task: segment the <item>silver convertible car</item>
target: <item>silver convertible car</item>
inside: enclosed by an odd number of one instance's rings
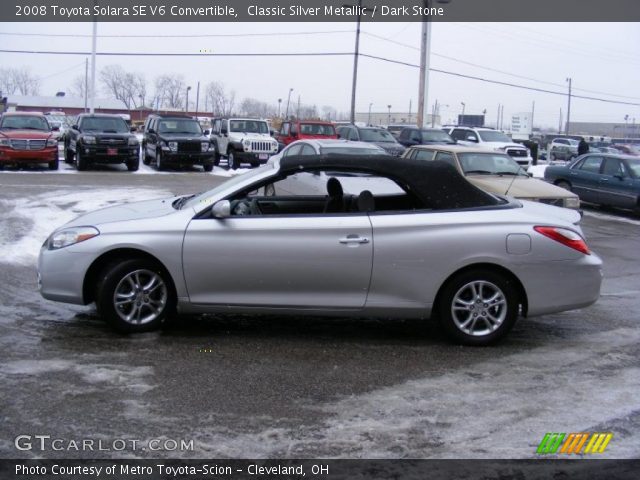
[[[478,346],[496,341],[510,330],[518,316],[533,316],[586,307],[598,300],[601,282],[601,259],[588,249],[579,224],[580,214],[573,210],[489,194],[472,185],[449,164],[379,156],[320,156],[289,156],[229,180],[209,191],[196,195],[125,204],[85,214],[58,229],[43,243],[38,263],[40,293],[47,299],[76,304],[96,303],[99,314],[120,332],[136,332],[157,328],[174,313],[223,312],[404,317],[436,317],[454,341]],[[317,185],[308,179],[326,177],[326,192],[305,191],[304,185]],[[345,193],[341,182],[350,180],[350,194]],[[354,189],[354,179],[362,182],[362,190]]]

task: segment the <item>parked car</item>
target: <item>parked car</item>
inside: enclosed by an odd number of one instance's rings
[[[549,151],[549,161],[571,161],[577,157],[578,155],[577,149],[572,146],[564,145],[554,145]]]
[[[589,250],[579,225],[580,215],[576,211],[488,194],[469,183],[450,165],[383,156],[291,156],[235,177],[204,193],[114,206],[86,214],[55,230],[43,244],[38,261],[38,285],[45,299],[77,304],[96,303],[99,314],[119,331],[134,332],[157,328],[174,312],[229,312],[351,316],[426,317],[436,313],[445,331],[462,344],[484,345],[499,340],[511,329],[518,315],[533,316],[586,307],[598,299],[602,275],[600,258]],[[375,177],[395,184],[401,193],[390,195],[364,189],[357,197],[345,196],[337,179],[328,180],[326,195],[258,196],[265,185],[322,172],[336,176]]]
[[[397,138],[399,143],[406,147],[417,145],[440,144],[456,144],[456,142],[449,134],[438,128],[425,128],[421,129],[417,127],[407,127],[402,130]]]
[[[221,155],[226,155],[229,169],[238,169],[242,162],[250,163],[252,167],[256,167],[267,162],[271,156],[277,153],[279,149],[278,142],[270,136],[270,129],[268,124],[265,120],[248,118],[214,118],[211,136],[214,143],[216,155],[215,163],[217,166]]]
[[[76,122],[66,134],[64,149],[66,163],[75,163],[77,170],[82,171],[94,164],[126,164],[129,171],[136,171],[139,167],[139,143],[135,135],[130,133],[128,125],[120,116],[107,114],[79,114]]]
[[[634,145],[615,144],[613,146],[619,153],[627,155],[636,156],[640,156],[640,148]]]
[[[287,121],[283,122],[277,136],[277,140],[285,146],[297,140],[306,139],[336,139],[338,138],[334,124],[330,122],[310,120],[302,121]]]
[[[385,128],[397,139],[403,129],[408,127],[408,125],[404,124],[401,124],[397,125],[386,125]]]
[[[57,126],[58,130],[53,134],[59,141],[63,141],[67,130],[72,125],[71,118],[67,116],[64,112],[54,111],[44,113],[48,121],[51,126]]]
[[[428,162],[439,161],[449,163],[465,176],[469,182],[484,190],[495,194],[508,195],[521,199],[536,201],[554,206],[576,209],[580,208],[580,201],[577,195],[565,189],[550,184],[544,181],[533,178],[511,157],[505,153],[479,148],[468,147],[456,145],[424,145],[412,147],[405,152],[404,157]]]
[[[398,143],[394,137],[386,129],[375,127],[359,127],[355,125],[346,125],[344,126],[339,126],[337,130],[339,137],[346,140],[367,142],[372,143],[384,149],[389,155],[396,156],[400,156],[404,152],[405,147]]]
[[[462,145],[473,146],[479,146],[506,153],[512,157],[520,165],[526,169],[533,161],[529,150],[525,147],[512,141],[507,135],[497,130],[485,127],[448,126],[443,129],[457,142]]]
[[[175,114],[168,115],[151,115],[144,132],[143,145],[144,163],[148,165],[153,162],[158,170],[164,170],[168,165],[185,166],[201,165],[205,172],[211,172],[215,162],[215,144],[210,140],[208,131],[203,131],[198,121],[192,117]]]
[[[598,204],[634,210],[636,213],[640,213],[640,158],[631,156],[594,153],[590,153],[576,159],[573,163],[565,166],[548,166],[545,170],[544,177],[548,182],[576,193],[582,201]]]
[[[365,142],[353,142],[341,139],[330,139],[326,140],[318,139],[309,139],[305,140],[299,140],[290,144],[279,153],[270,158],[269,163],[273,163],[282,158],[294,155],[300,155],[304,156],[311,155],[336,154],[345,155],[383,155],[387,153],[384,150],[376,145]]]
[[[55,133],[56,127],[51,127],[44,115],[38,113],[18,112],[7,112],[0,115],[0,170],[6,165],[18,165],[47,163],[49,170],[57,170],[59,166],[58,155],[58,142]]]

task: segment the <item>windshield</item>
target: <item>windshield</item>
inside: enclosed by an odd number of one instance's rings
[[[629,168],[632,172],[633,174],[636,178],[640,178],[640,159],[628,159],[627,162]]]
[[[361,140],[371,142],[387,142],[396,143],[395,139],[388,131],[380,129],[360,129],[359,131]]]
[[[341,147],[324,147],[320,150],[322,154],[335,154],[358,155],[384,155],[387,153],[385,151],[379,148],[373,148],[359,147],[355,148]]]
[[[127,133],[129,130],[125,122],[122,118],[114,117],[85,117],[79,126],[82,131],[97,131],[117,133]]]
[[[505,154],[491,153],[459,153],[458,155],[464,174],[482,174],[505,175],[520,175],[527,176],[524,170],[509,156]]]
[[[511,143],[512,141],[508,136],[501,132],[497,131],[477,131],[481,139],[486,142],[507,142]]]
[[[300,133],[306,135],[331,136],[335,136],[336,134],[335,128],[331,125],[313,124],[309,124],[302,123],[300,126]]]
[[[47,115],[47,119],[51,122],[57,122],[61,124],[67,123],[66,122],[66,116],[64,115]]]
[[[199,203],[203,207],[207,206],[211,204],[210,198],[233,186],[264,174],[265,171],[275,169],[274,164],[268,163],[260,167],[239,175],[234,176],[212,189],[201,193],[195,196],[188,201],[186,205],[190,206],[197,210],[201,210]]]
[[[422,133],[423,141],[434,142],[456,143],[451,136],[445,132],[441,130],[436,129],[434,130],[423,130]]]
[[[23,129],[34,130],[49,131],[50,129],[49,125],[44,117],[39,116],[17,115],[6,115],[1,118],[0,129]]]
[[[189,119],[173,119],[169,120],[163,120],[159,122],[158,133],[173,134],[191,134],[202,135],[202,129],[197,121]]]
[[[269,130],[267,123],[263,121],[249,120],[230,120],[230,131],[235,132],[251,133],[255,133],[268,134]]]

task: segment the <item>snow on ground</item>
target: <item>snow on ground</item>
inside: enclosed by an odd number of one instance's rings
[[[527,172],[528,173],[532,174],[534,178],[539,178],[543,179],[544,177],[544,172],[546,169],[548,165],[532,165],[528,167]]]
[[[584,210],[584,215],[608,221],[619,222],[631,224],[636,225],[640,225],[640,220],[636,220],[631,218],[627,218],[619,215],[611,215],[603,213],[590,210]]]
[[[195,440],[209,456],[269,458],[278,457],[301,458],[317,456],[327,458],[536,458],[535,450],[546,431],[582,432],[599,431],[637,412],[640,407],[640,369],[634,367],[620,368],[620,361],[631,364],[632,349],[640,340],[638,329],[624,328],[592,335],[590,349],[575,348],[571,340],[564,340],[564,346],[550,345],[515,354],[498,362],[492,360],[471,364],[467,368],[436,377],[428,377],[346,398],[320,408],[331,416],[323,425],[293,429],[275,426],[253,435],[224,431],[194,431]],[[623,432],[615,438],[616,448],[604,453],[603,458],[636,458],[640,453],[640,436]]]
[[[170,191],[161,189],[119,188],[94,189],[89,192],[81,191],[60,190],[27,198],[23,197],[10,200],[0,200],[0,209],[3,213],[0,223],[0,248],[3,252],[3,262],[25,265],[33,265],[43,242],[54,230],[69,221],[87,212],[119,204],[172,196]]]

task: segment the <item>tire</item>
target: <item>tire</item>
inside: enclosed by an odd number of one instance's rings
[[[219,166],[221,156],[219,152],[216,147],[216,149],[214,155],[214,160],[213,165],[215,166]]]
[[[213,169],[214,164],[213,163],[209,163],[207,164],[203,164],[203,168],[204,172],[211,172]]]
[[[549,157],[550,159],[550,161],[555,161],[556,159],[556,157],[554,153],[551,153]]]
[[[456,342],[464,345],[481,346],[492,344],[504,337],[512,328],[517,318],[519,306],[518,292],[514,284],[502,274],[487,270],[478,269],[460,273],[447,282],[440,294],[437,306],[441,326],[450,338]]]
[[[146,145],[142,150],[142,160],[144,165],[150,165],[151,161],[151,158],[147,153]]]
[[[75,158],[75,165],[77,170],[80,171],[84,171],[86,170],[88,165],[87,161],[84,157],[80,152],[80,148],[76,151]]]
[[[228,165],[229,169],[236,169],[239,167],[239,163],[236,157],[234,150],[229,150],[229,151],[227,155],[228,161]]]
[[[64,159],[65,163],[70,164],[72,164],[74,160],[74,156],[73,152],[66,148],[65,147],[64,155]]]
[[[48,163],[48,169],[51,170],[58,170],[59,168],[59,159],[56,159],[56,160],[49,162]]]
[[[558,181],[554,184],[557,186],[564,189],[569,190],[567,191],[572,191],[571,185],[568,182],[564,181]]]
[[[156,168],[159,172],[165,169],[165,165],[162,156],[163,158],[162,150],[157,150],[156,155]]]
[[[155,262],[143,259],[128,259],[109,265],[100,275],[95,296],[98,313],[117,331],[123,333],[131,333],[155,330],[159,328],[175,310],[175,298],[168,274],[160,267]]]
[[[130,172],[136,171],[139,169],[139,165],[140,161],[139,158],[135,158],[137,159],[126,162],[127,168]]]

